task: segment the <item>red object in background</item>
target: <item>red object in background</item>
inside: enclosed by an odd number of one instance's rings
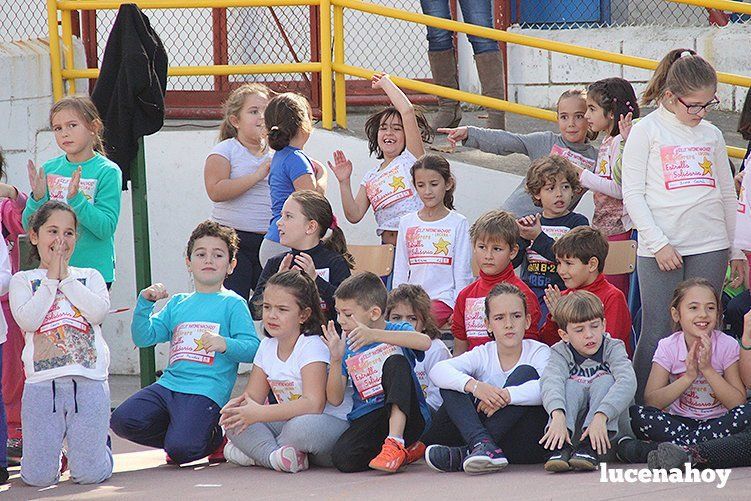
[[[726,26],[729,22],[730,18],[728,14],[720,10],[711,8],[707,8],[709,16],[709,21],[710,25],[717,26]]]

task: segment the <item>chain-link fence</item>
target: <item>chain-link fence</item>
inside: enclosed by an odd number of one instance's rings
[[[22,40],[47,37],[48,33],[46,9],[46,3],[42,0],[0,0],[0,42],[7,42],[17,40]]]

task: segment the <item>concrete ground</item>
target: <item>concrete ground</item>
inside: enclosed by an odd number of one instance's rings
[[[203,460],[180,468],[164,464],[164,451],[137,446],[113,436],[113,450],[115,457],[115,472],[110,479],[99,485],[78,485],[70,482],[67,472],[57,486],[42,488],[27,487],[20,481],[18,467],[12,468],[10,485],[0,486],[0,499],[17,500],[157,499],[161,501],[199,499],[296,499],[307,498],[330,499],[445,499],[455,501],[463,499],[502,499],[506,501],[561,499],[582,501],[612,499],[705,500],[709,499],[748,500],[751,468],[735,468],[723,489],[717,489],[717,482],[704,484],[636,483],[615,484],[601,481],[601,472],[558,474],[545,473],[540,465],[511,465],[502,473],[471,477],[462,473],[440,474],[432,471],[421,461],[410,466],[403,472],[390,476],[374,471],[355,474],[342,474],[330,469],[316,468],[293,475],[280,473],[259,468],[244,468],[228,464],[210,465]],[[110,382],[113,401],[115,405],[137,391],[139,383],[137,376],[112,376]],[[245,379],[241,375],[235,388],[235,394],[243,387]]]

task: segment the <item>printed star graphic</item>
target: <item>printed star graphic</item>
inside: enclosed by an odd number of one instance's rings
[[[600,163],[599,173],[601,174],[605,174],[606,172],[607,161],[606,160],[602,160]]]
[[[703,170],[702,175],[712,175],[712,162],[710,161],[705,157],[703,163],[702,161],[699,165],[702,169]]]
[[[438,242],[433,242],[433,244],[435,248],[435,255],[443,253],[444,255],[448,255],[449,248],[450,242],[446,241],[441,237]]]
[[[395,193],[398,189],[406,189],[406,186],[404,182],[404,177],[402,176],[394,176],[391,183],[388,184],[392,188]]]
[[[202,339],[198,338],[200,339],[194,339],[194,343],[196,344],[194,351],[198,351],[205,350]]]

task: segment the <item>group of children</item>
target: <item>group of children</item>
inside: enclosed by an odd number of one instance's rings
[[[524,153],[533,161],[525,180],[500,210],[490,210],[471,224],[453,206],[457,183],[446,158],[424,152],[431,132],[426,120],[386,75],[374,75],[371,85],[384,91],[394,105],[371,117],[366,125],[370,153],[381,161],[364,176],[356,195],[351,189],[352,162],[339,150],[328,165],[338,182],[345,218],[357,224],[372,206],[381,242],[395,245],[394,275],[352,274],[355,264],[326,194],[328,170],[302,151],[312,132],[310,104],[290,92],[274,96],[262,85],[245,85],[227,100],[219,143],[206,158],[204,185],[214,204],[211,219],[196,226],[188,241],[185,261],[196,291],[171,295],[163,284],[152,284],[138,295],[130,332],[137,347],[170,342],[168,363],[157,382],[135,393],[111,413],[107,377],[110,355],[100,327],[110,308],[108,289],[114,279],[114,233],[119,216],[120,170],[100,153],[101,121],[87,97],[65,98],[53,107],[49,119],[62,155],[38,168],[29,163],[30,198],[1,183],[4,236],[0,243],[0,293],[9,290],[8,332],[24,336],[23,354],[13,345],[25,371],[21,409],[22,442],[21,479],[31,485],[52,485],[68,467],[74,482],[97,483],[110,477],[113,466],[109,429],[124,439],[165,450],[167,462],[180,465],[204,458],[295,473],[317,464],[351,472],[373,469],[393,473],[422,458],[430,468],[445,472],[488,473],[515,463],[543,463],[546,471],[594,470],[602,459],[646,463],[658,468],[690,462],[712,467],[751,465],[751,407],[746,406],[746,388],[751,386],[751,313],[738,341],[723,333],[721,291],[729,260],[733,285],[747,281],[748,267],[741,248],[748,210],[739,210],[722,133],[702,118],[717,101],[715,69],[693,51],[675,49],[662,60],[641,102],[657,102],[658,110],[637,121],[640,111],[632,86],[620,77],[597,81],[586,91],[566,91],[558,101],[559,133],[520,134],[469,127],[441,130],[449,140],[499,154]],[[642,312],[641,336],[635,346],[628,303],[629,277],[603,275],[610,242],[633,238],[638,229],[638,265]],[[18,272],[17,255],[5,248],[24,228],[39,258],[39,268]],[[593,221],[573,211],[585,187],[596,193]],[[231,399],[239,363],[254,362],[246,388]],[[453,334],[453,355],[441,339],[442,329]],[[606,135],[598,152],[590,142],[599,131]],[[252,319],[261,320],[261,337]],[[155,313],[157,301],[169,300]]]

